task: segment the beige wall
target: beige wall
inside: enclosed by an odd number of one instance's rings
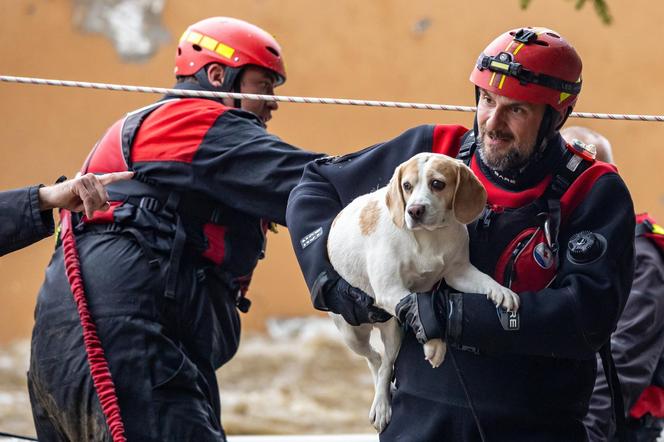
[[[251,21],[275,34],[284,49],[289,77],[280,94],[397,100],[470,105],[474,103],[467,76],[479,52],[492,37],[509,28],[525,25],[547,26],[557,30],[573,42],[584,60],[584,90],[576,110],[585,111],[661,114],[664,81],[661,51],[663,6],[656,2],[610,2],[615,21],[611,27],[602,26],[589,5],[578,13],[571,2],[561,0],[535,1],[526,12],[518,8],[519,1],[397,0],[200,0],[196,1],[168,0],[162,22],[176,40],[187,24],[211,15],[231,15]],[[0,189],[51,181],[63,173],[72,176],[104,129],[123,113],[157,98],[149,95],[0,83],[0,119],[2,126]],[[0,0],[0,74],[170,87],[174,41],[162,47],[153,59],[143,64],[123,64],[106,38],[74,32],[71,23],[71,0]],[[314,150],[340,154],[391,137],[414,125],[433,122],[471,124],[471,115],[459,113],[314,105],[282,104],[269,129],[291,143]],[[664,123],[618,122],[574,120],[572,124],[585,124],[605,134],[613,142],[616,161],[633,194],[637,210],[647,210],[664,220],[661,170],[664,163],[664,150],[658,141],[664,134]],[[252,327],[261,327],[266,316],[312,313],[307,292],[295,262],[286,229],[271,237],[267,259],[259,266],[251,292],[254,307],[244,321]],[[29,335],[35,297],[52,249],[52,240],[48,240],[0,259],[0,342]],[[431,19],[431,28],[419,34],[412,31],[417,20]]]

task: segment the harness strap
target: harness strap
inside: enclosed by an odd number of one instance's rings
[[[186,241],[186,232],[180,214],[176,211],[180,198],[180,194],[176,192],[172,192],[169,196],[166,204],[166,208],[170,208],[176,217],[176,226],[174,242],[169,259],[169,264],[166,276],[166,283],[164,295],[170,299],[175,299],[175,294],[177,283],[178,272]]]
[[[79,257],[72,225],[71,212],[63,209],[60,213],[61,219],[61,230],[65,270],[77,308],[83,332],[83,339],[90,371],[94,386],[114,442],[126,442],[124,425],[122,420],[116,391],[100,340],[97,334],[95,324],[88,307],[82,276]]]
[[[609,338],[609,341],[601,347],[599,351],[613,405],[612,409],[614,421],[616,425],[616,437],[619,442],[627,442],[627,428],[624,403],[622,395],[621,387],[611,350],[611,342]]]
[[[461,141],[461,146],[457,158],[462,161],[469,167],[476,148],[475,135],[473,130],[467,132],[462,136]]]

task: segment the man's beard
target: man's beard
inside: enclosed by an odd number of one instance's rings
[[[525,166],[534,150],[533,146],[527,149],[523,146],[519,144],[515,144],[514,139],[510,134],[498,131],[485,132],[481,130],[478,139],[477,148],[479,156],[483,163],[493,170],[509,174],[516,174]],[[491,135],[497,138],[512,138],[512,143],[504,153],[486,149],[484,143],[484,137]]]

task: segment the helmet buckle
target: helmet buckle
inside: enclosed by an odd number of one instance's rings
[[[516,41],[524,44],[528,44],[536,40],[537,40],[537,33],[531,30],[521,28],[514,36],[514,41]]]

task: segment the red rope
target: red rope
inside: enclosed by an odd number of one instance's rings
[[[66,210],[61,210],[61,231],[64,256],[65,269],[77,307],[83,331],[83,338],[93,383],[114,442],[126,442],[124,426],[121,417],[117,396],[102,346],[96,331],[96,327],[89,311],[83,284],[79,259],[75,239],[71,225],[71,213]]]

